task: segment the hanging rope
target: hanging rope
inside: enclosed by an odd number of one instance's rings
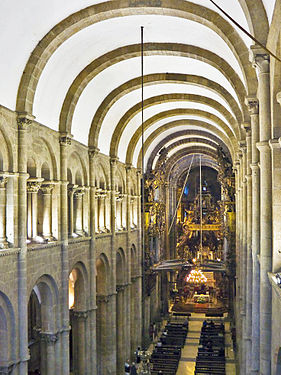
[[[181,201],[184,190],[185,187],[189,176],[191,167],[194,159],[194,154],[193,154],[191,162],[189,166],[189,167],[184,183],[179,200],[178,201],[177,207],[176,207],[173,218],[168,231],[168,235],[169,235],[175,219],[177,212],[179,206]]]
[[[243,32],[251,39],[257,44],[261,47],[269,54],[280,62],[281,62],[281,59],[278,57],[268,49],[252,35],[246,30],[237,22],[227,13],[219,6],[212,0],[208,0],[218,9],[229,19]]]

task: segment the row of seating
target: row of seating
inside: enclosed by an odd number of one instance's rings
[[[151,375],[158,375],[161,370],[163,375],[175,375],[177,371],[178,365],[181,355],[181,348],[184,346],[188,330],[188,319],[184,323],[168,322],[159,340],[154,349],[150,359],[151,367]]]
[[[216,323],[212,321],[204,321],[202,326],[199,345],[198,351],[196,359],[195,375],[225,375],[225,338],[224,336],[225,332],[223,323]]]

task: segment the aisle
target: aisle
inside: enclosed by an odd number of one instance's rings
[[[193,313],[190,318],[189,323],[189,328],[185,345],[182,350],[181,361],[180,359],[177,375],[194,375],[195,365],[199,342],[200,334],[202,326],[203,321],[206,319],[205,314],[201,314]],[[226,346],[225,350],[226,362],[226,375],[236,375],[234,356],[232,345],[230,329],[230,323],[225,321],[225,342]],[[218,320],[217,318],[213,318],[214,321]]]

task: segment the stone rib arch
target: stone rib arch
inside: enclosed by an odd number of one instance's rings
[[[157,84],[178,83],[185,84],[189,84],[206,88],[220,96],[224,100],[227,102],[233,113],[238,124],[241,123],[243,119],[243,115],[238,105],[230,93],[220,85],[215,82],[204,77],[194,75],[175,73],[160,73],[158,74],[150,74],[144,76],[144,86],[147,86]],[[102,124],[105,117],[112,105],[123,96],[141,87],[141,77],[137,77],[123,84],[112,91],[103,101],[97,110],[92,121],[89,136],[89,146],[95,145],[97,144],[91,142],[97,142]],[[237,132],[240,138],[240,129],[237,125]]]
[[[86,165],[79,152],[75,150],[69,155],[68,160],[68,166],[72,171],[74,177],[76,176],[76,172],[78,171],[81,172],[83,186],[88,184],[88,175]],[[75,167],[71,165],[74,160],[78,161],[78,165],[77,163]],[[79,163],[80,165],[81,170],[77,168],[79,168]],[[75,181],[72,182],[75,183]]]
[[[189,19],[203,24],[213,30],[224,40],[231,50],[239,63],[248,86],[247,89],[248,94],[253,94],[256,90],[256,86],[255,73],[248,59],[247,48],[237,32],[226,20],[217,13],[211,10],[187,1],[179,0],[174,0],[171,2],[167,0],[163,0],[160,8],[158,2],[153,2],[146,0],[140,3],[133,3],[129,0],[123,1],[116,1],[98,4],[86,8],[71,15],[52,28],[38,44],[33,51],[25,67],[19,86],[16,107],[17,111],[33,114],[33,103],[37,85],[43,70],[52,54],[58,49],[61,44],[77,32],[88,26],[106,19],[129,15],[140,14],[162,14]]]
[[[60,116],[60,123],[59,127],[61,132],[71,132],[71,128],[72,120],[76,105],[84,89],[91,80],[104,69],[126,59],[132,58],[140,56],[140,49],[139,44],[135,44],[119,48],[109,52],[93,61],[76,77],[69,89],[64,100]],[[244,102],[244,98],[246,95],[246,90],[239,76],[233,69],[224,59],[212,52],[196,46],[170,43],[144,43],[144,56],[159,55],[168,55],[188,57],[194,59],[199,58],[200,60],[209,64],[217,69],[225,76],[232,86],[237,94],[241,106],[245,111]]]
[[[224,150],[225,153],[231,157],[231,156],[228,149],[222,140],[216,136],[207,132],[200,130],[182,130],[169,135],[159,142],[151,152],[147,162],[146,169],[147,171],[151,171],[154,160],[157,156],[159,151],[164,147],[166,143],[174,139],[176,139],[180,137],[184,137],[199,136],[203,138],[209,139],[215,142],[221,146]],[[152,142],[147,142],[150,143]]]
[[[178,112],[175,110],[164,111],[157,115],[152,117],[144,122],[143,127],[145,131],[147,129],[161,119],[170,117],[178,115],[198,115],[198,117],[202,117],[207,119],[211,119],[212,121],[216,123],[228,134],[230,139],[234,138],[229,130],[228,126],[218,117],[206,111],[194,109],[180,109],[179,107]],[[135,132],[131,139],[129,143],[127,152],[126,157],[126,162],[128,165],[132,163],[133,156],[137,143],[141,136],[142,131],[142,127],[139,127]],[[148,146],[145,140],[145,146],[144,150],[146,151]],[[158,133],[158,130],[154,131]]]
[[[209,156],[209,157],[215,161],[217,156],[216,152],[211,150],[211,149],[206,147],[200,146],[202,147],[195,146],[197,147],[188,147],[180,150],[167,160],[166,165],[165,172],[166,170],[166,180],[168,181],[171,170],[175,164],[179,162],[180,159],[190,154],[201,154]]]
[[[152,97],[144,101],[144,108],[147,108],[151,106],[165,102],[180,101],[189,101],[198,102],[204,104],[210,105],[219,110],[225,117],[233,119],[230,113],[221,104],[216,101],[209,98],[197,95],[189,94],[165,94],[153,97]],[[110,147],[110,157],[116,157],[121,136],[125,128],[129,122],[135,115],[141,111],[141,103],[137,103],[137,104],[124,114],[117,125],[113,134]],[[237,134],[234,128],[234,133],[233,137],[239,139],[239,133]],[[224,131],[228,131],[232,134],[230,129],[228,128]],[[237,123],[234,121],[232,122],[238,127]]]
[[[266,45],[269,27],[267,16],[262,0],[256,0],[254,3],[250,0],[238,0],[245,15],[251,34],[257,38],[260,42]]]
[[[147,138],[147,143],[144,144],[144,149],[145,153],[148,148],[150,143],[162,132],[169,129],[179,126],[186,125],[188,128],[188,124],[202,127],[207,131],[208,131],[212,134],[214,134],[219,137],[222,141],[229,149],[232,156],[232,159],[235,155],[235,150],[232,146],[231,141],[227,136],[213,125],[209,124],[209,123],[196,120],[179,120],[174,122],[168,123],[160,127],[152,133],[148,139]],[[138,169],[139,168],[141,164],[141,152],[139,152],[137,164]],[[194,130],[190,130],[191,133]]]

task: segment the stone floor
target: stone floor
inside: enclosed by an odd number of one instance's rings
[[[189,323],[189,329],[187,337],[185,346],[182,350],[182,354],[177,373],[177,375],[194,375],[196,357],[198,349],[200,335],[202,324],[205,319],[205,314],[192,313]],[[225,341],[226,347],[225,351],[226,357],[226,375],[236,375],[235,365],[234,354],[232,347],[232,343],[230,330],[230,326],[229,322],[225,322]]]

